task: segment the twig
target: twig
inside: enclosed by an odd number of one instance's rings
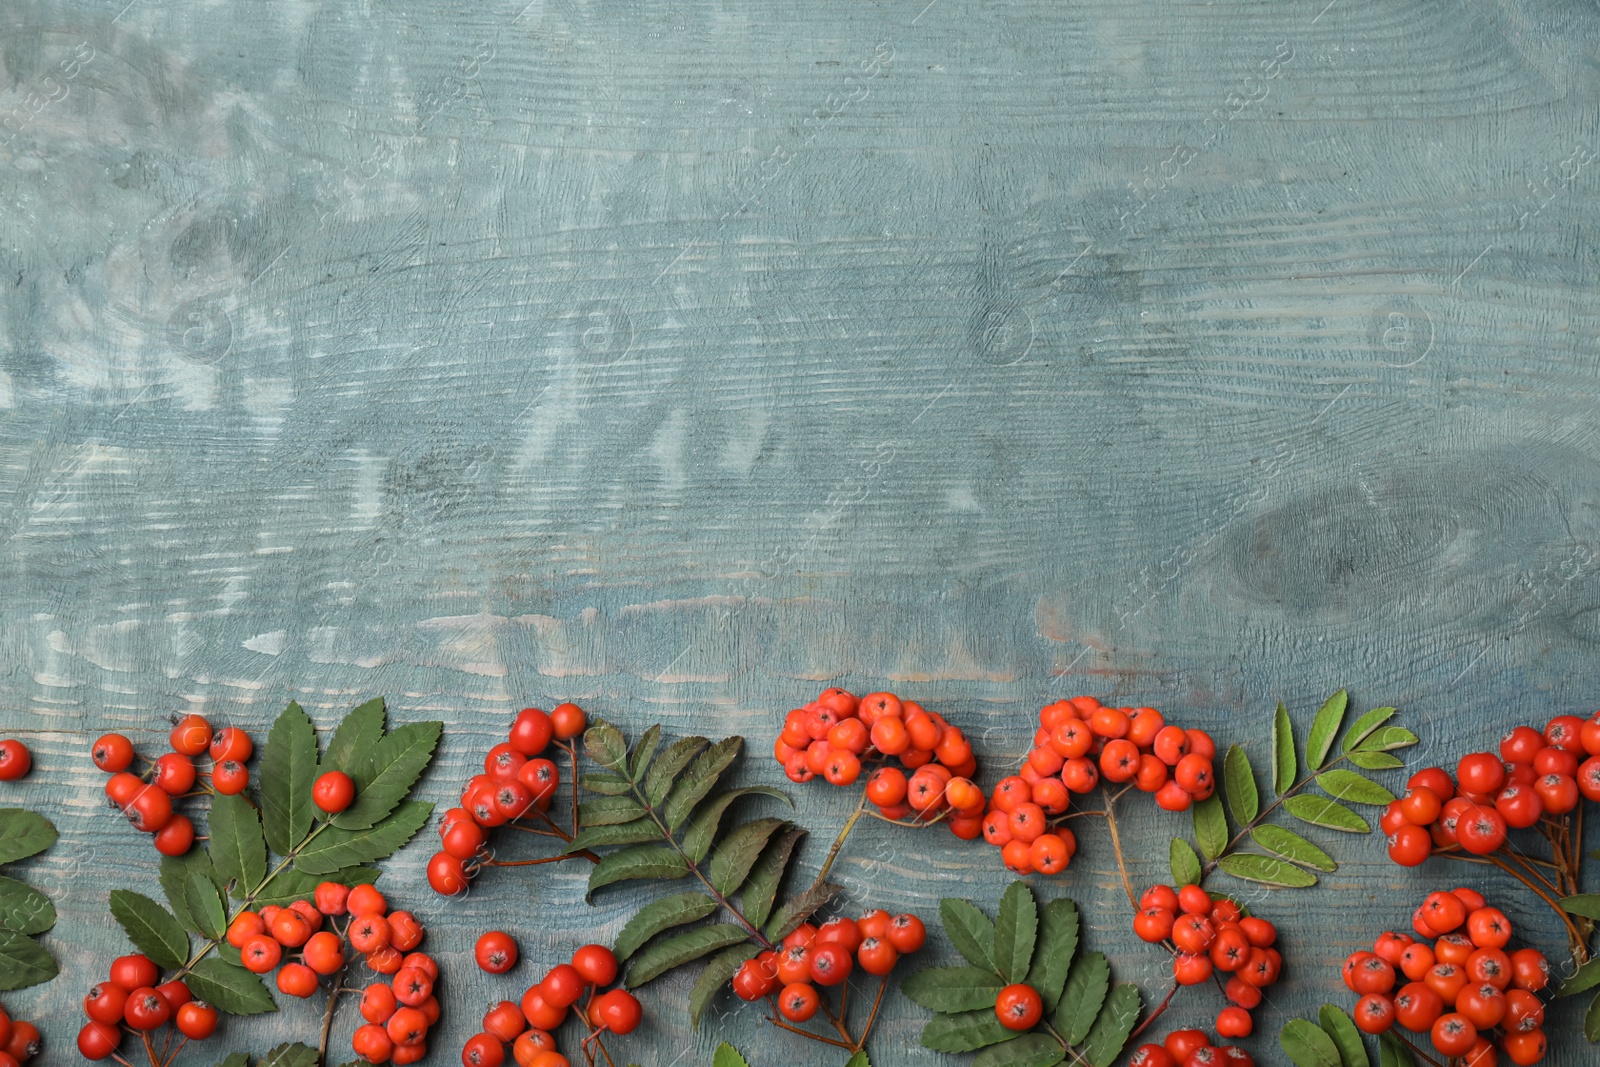
[[[1137,897],[1133,889],[1126,865],[1114,812],[1113,799],[1102,785],[1102,793],[1105,798],[1106,816],[1119,871],[1129,901],[1134,910],[1138,909]]]
[[[1176,982],[1157,1007],[1132,1033],[1129,1038],[1129,1042],[1136,1038],[1165,1012],[1180,987]]]
[[[1492,855],[1479,859],[1473,859],[1448,851],[1439,851],[1438,855],[1460,861],[1486,863],[1498,867],[1510,874],[1532,890],[1554,910],[1564,923],[1574,944],[1574,955],[1580,964],[1588,959],[1586,946],[1568,915],[1553,898],[1514,867]]]
[[[767,1021],[780,1028],[807,1038],[844,1049],[852,1053],[859,1050],[853,1048],[851,1044],[829,1037],[804,1030],[790,1025],[780,1020],[775,1016],[768,1016]]]
[[[341,990],[340,983],[344,976],[347,963],[335,974],[329,990],[321,1030],[317,1058],[318,1067],[325,1067],[327,1052],[338,996]]]
[[[832,845],[812,884],[813,889],[824,882],[851,831],[866,810],[867,802],[866,793],[863,788],[858,804],[844,824]]]
[[[1211,861],[1204,866],[1203,873],[1208,873],[1217,867],[1217,861],[1232,851],[1251,831],[1265,821],[1270,814],[1301,789],[1342,762],[1348,759],[1348,754],[1343,754],[1321,767],[1314,770],[1301,780],[1293,785],[1241,829]]]
[[[860,1051],[865,1046],[874,1024],[887,987],[888,975],[886,974],[880,979],[880,986],[867,1020],[859,1039],[856,1043],[856,1051]]]

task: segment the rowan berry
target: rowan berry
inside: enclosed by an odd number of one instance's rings
[[[1084,757],[1088,752],[1093,742],[1093,735],[1088,724],[1077,718],[1070,717],[1060,721],[1051,731],[1047,743],[1051,750],[1061,756],[1063,760]]]
[[[1385,931],[1375,940],[1372,952],[1398,969],[1405,950],[1416,942],[1410,936],[1389,931]]]
[[[1494,808],[1473,804],[1459,819],[1456,832],[1459,843],[1464,850],[1480,855],[1492,852],[1504,843],[1506,835],[1506,821]]]
[[[1225,986],[1225,995],[1232,1002],[1248,1010],[1258,1007],[1264,998],[1260,989],[1235,974],[1228,981]]]
[[[133,762],[135,751],[131,741],[123,735],[113,733],[100,736],[94,743],[91,750],[91,756],[96,767],[103,771],[110,773],[125,771]]]
[[[385,1025],[387,1033],[397,1046],[417,1044],[424,1039],[429,1025],[425,1014],[417,1008],[403,1005],[398,1008]]]
[[[1181,812],[1186,810],[1193,804],[1193,796],[1174,780],[1169,779],[1156,792],[1155,797],[1156,805],[1166,811]]]
[[[1134,778],[1135,785],[1140,791],[1153,794],[1159,791],[1170,780],[1170,774],[1166,765],[1151,753],[1140,754],[1137,772]]]
[[[1494,807],[1509,827],[1521,829],[1535,825],[1544,813],[1545,804],[1541,794],[1534,788],[1518,784],[1512,784],[1505,787],[1495,798]]]
[[[533,758],[523,765],[517,773],[517,782],[526,788],[533,797],[536,804],[544,805],[560,785],[560,771],[558,766],[547,758]]]
[[[430,884],[435,891],[443,895],[453,895],[464,891],[469,884],[461,859],[446,852],[441,851],[431,858],[427,867],[427,877]]]
[[[1097,787],[1100,779],[1100,772],[1095,762],[1086,756],[1066,760],[1061,773],[1061,780],[1070,792],[1082,794],[1090,792]]]
[[[1357,1026],[1365,1033],[1376,1034],[1385,1032],[1392,1027],[1396,1019],[1395,1003],[1386,995],[1379,993],[1369,993],[1360,998],[1351,1014]]]
[[[540,1050],[530,1054],[526,1062],[519,1061],[519,1067],[570,1067],[570,1062],[566,1057],[552,1050]]]
[[[1463,967],[1450,963],[1442,962],[1435,965],[1423,979],[1424,984],[1437,993],[1445,1004],[1454,1005],[1462,989],[1466,988],[1468,977]]]
[[[1218,930],[1209,948],[1209,954],[1216,969],[1225,973],[1232,973],[1248,963],[1252,947],[1243,933],[1236,924],[1230,923]]]
[[[1220,1037],[1231,1038],[1249,1037],[1253,1029],[1253,1021],[1249,1012],[1239,1006],[1230,1006],[1221,1010],[1215,1019],[1215,1030]]]
[[[363,991],[359,1009],[362,1016],[368,1023],[384,1024],[393,1014],[398,1006],[398,1000],[391,986],[385,982],[377,982],[368,985]]]
[[[1493,754],[1480,752],[1463,756],[1458,763],[1456,777],[1460,790],[1465,793],[1493,794],[1504,785],[1505,773],[1503,762]]]
[[[1593,801],[1600,801],[1600,755],[1590,757],[1580,766],[1577,778],[1577,783],[1580,791],[1586,799]]]
[[[787,985],[797,983],[805,983],[810,981],[810,973],[809,969],[810,951],[809,945],[793,945],[784,947],[779,953],[776,964],[776,975],[778,982]]]
[[[555,739],[568,740],[582,733],[586,729],[587,723],[585,712],[577,705],[572,703],[562,703],[553,708],[550,713],[551,722]]]
[[[1069,865],[1076,848],[1075,836],[1067,828],[1061,827],[1054,832],[1042,834],[1033,840],[1029,849],[1029,859],[1034,870],[1042,874],[1051,875],[1059,873]]]
[[[1512,953],[1510,957],[1512,969],[1512,986],[1535,993],[1548,986],[1550,975],[1548,963],[1542,952],[1532,948],[1525,948]]]
[[[1447,1056],[1459,1056],[1468,1051],[1478,1038],[1477,1028],[1462,1014],[1453,1012],[1441,1016],[1434,1022],[1431,1032],[1431,1038],[1435,1048]]]
[[[131,1028],[141,1031],[153,1030],[165,1025],[171,1017],[172,1007],[154,987],[144,986],[130,991],[124,1006],[123,1021]]]
[[[1215,935],[1215,931],[1208,918],[1194,914],[1186,914],[1177,918],[1171,933],[1173,942],[1180,952],[1195,954],[1207,951]]]
[[[347,935],[353,948],[364,954],[371,954],[389,946],[390,928],[387,919],[381,915],[370,914],[354,917],[347,929]]]
[[[1239,920],[1240,928],[1252,946],[1265,949],[1270,947],[1276,942],[1276,929],[1274,924],[1269,921],[1254,917],[1244,917]]]
[[[277,966],[282,956],[282,945],[269,935],[261,934],[248,939],[241,949],[242,965],[256,974],[264,974]]]
[[[1509,1008],[1504,993],[1493,985],[1487,983],[1470,984],[1463,989],[1456,1002],[1456,1010],[1464,1015],[1480,1030],[1487,1030],[1499,1025]]]
[[[175,1012],[175,1024],[180,1033],[191,1040],[203,1040],[211,1036],[216,1030],[219,1019],[218,1009],[208,1004],[197,1001],[191,1001],[178,1007]]]
[[[1531,992],[1520,989],[1510,989],[1505,992],[1507,1010],[1503,1022],[1505,1030],[1510,1033],[1534,1030],[1542,1026],[1545,1016],[1543,1001]]]
[[[1031,857],[1031,843],[1014,839],[1007,842],[1001,849],[1001,856],[1002,862],[1006,868],[1019,875],[1025,875],[1034,873]]]
[[[1178,905],[1183,914],[1201,916],[1209,916],[1212,906],[1212,901],[1210,895],[1198,885],[1190,884],[1177,889]]]
[[[1100,756],[1099,767],[1102,776],[1109,781],[1119,783],[1133,779],[1139,773],[1141,762],[1141,755],[1137,747],[1131,742],[1124,739],[1115,739],[1107,742]]]
[[[790,1022],[804,1022],[814,1016],[820,1004],[820,998],[816,988],[805,982],[794,982],[785,985],[778,996],[778,1008],[781,1015]]]
[[[23,742],[13,739],[0,741],[0,781],[11,781],[19,779],[26,775],[31,768],[31,754]]]
[[[1548,746],[1535,755],[1532,768],[1536,777],[1553,774],[1574,775],[1579,765],[1579,755],[1571,751]]]
[[[809,947],[816,939],[817,928],[812,924],[808,922],[801,924],[784,937],[782,944],[784,948]]]
[[[1392,965],[1374,954],[1367,954],[1353,970],[1351,988],[1359,994],[1388,993],[1393,989],[1396,981],[1395,971]]]
[[[298,948],[306,943],[311,935],[310,926],[298,912],[286,907],[276,915],[270,927],[271,936],[281,945],[288,948]]]
[[[1563,815],[1573,810],[1580,801],[1581,795],[1576,779],[1566,774],[1546,774],[1534,783],[1533,789],[1540,800],[1545,811],[1555,815]]]
[[[1202,1030],[1180,1030],[1169,1033],[1164,1041],[1164,1049],[1170,1053],[1179,1064],[1184,1063],[1191,1054],[1197,1050],[1209,1047],[1210,1043],[1209,1036]]]
[[[213,731],[205,718],[196,714],[190,714],[179,719],[170,732],[169,741],[173,751],[192,757],[207,753],[210,744]]]
[[[93,985],[82,1001],[85,1016],[92,1020],[116,1025],[122,1021],[129,990],[110,982]]]
[[[433,980],[420,968],[403,966],[392,978],[391,985],[400,1004],[417,1008],[432,995],[434,986]]]
[[[819,985],[828,986],[835,985],[847,979],[853,967],[853,961],[850,950],[843,945],[832,943],[818,943],[811,946],[808,964],[810,979]]]
[[[247,787],[249,782],[249,773],[245,764],[234,760],[225,760],[214,765],[211,774],[213,788],[222,795],[237,795]]]
[[[1429,1031],[1444,1009],[1444,1001],[1436,991],[1421,981],[1414,981],[1401,988],[1395,999],[1396,1019],[1407,1030],[1419,1033]]]
[[[492,974],[504,974],[516,965],[519,954],[517,942],[509,933],[497,930],[483,933],[476,941],[474,951],[475,959],[481,970]]]
[[[891,920],[886,936],[891,945],[902,955],[913,953],[921,949],[926,941],[926,930],[924,924],[916,915],[906,913],[897,915]]]
[[[1427,830],[1415,825],[1406,825],[1398,828],[1389,834],[1387,841],[1389,855],[1392,861],[1402,866],[1413,867],[1422,864],[1431,853],[1433,842]]]
[[[124,815],[138,831],[154,834],[164,828],[171,820],[174,814],[169,794],[153,785],[143,785],[123,809]]]
[[[1017,983],[1005,987],[998,993],[995,1005],[995,1013],[1003,1027],[1014,1031],[1025,1031],[1037,1024],[1042,1014],[1043,1007],[1041,995],[1028,985]]]
[[[558,1007],[564,1008],[576,1002],[582,995],[586,985],[581,974],[569,964],[558,964],[548,971],[539,986],[541,995],[547,1004]]]
[[[195,830],[192,822],[186,815],[174,814],[164,827],[154,835],[153,842],[157,851],[166,856],[178,856],[186,854],[191,848],[195,838]]]
[[[1198,795],[1212,785],[1213,764],[1210,759],[1192,752],[1180,760],[1174,771],[1174,778],[1180,786],[1193,795]]]
[[[874,937],[864,939],[857,950],[857,963],[870,975],[881,977],[890,973],[898,962],[900,955],[899,951],[887,940]]]
[[[1281,970],[1281,959],[1274,949],[1266,949],[1252,947],[1249,960],[1237,973],[1247,982],[1259,988],[1264,988],[1276,982]]]
[[[468,1038],[462,1049],[461,1058],[464,1067],[502,1067],[505,1059],[505,1050],[501,1039],[486,1032],[481,1032]]]
[[[1421,826],[1428,826],[1436,821],[1441,813],[1443,802],[1434,790],[1426,786],[1419,785],[1411,788],[1403,798],[1398,801],[1398,809],[1408,822]]]
[[[159,980],[159,967],[144,954],[131,954],[114,958],[109,971],[109,981],[130,991],[143,987],[153,987]]]
[[[1175,981],[1181,985],[1197,985],[1210,979],[1214,971],[1214,965],[1208,955],[1183,953],[1180,952],[1173,957],[1173,973]]]
[[[318,985],[317,973],[304,964],[292,962],[283,964],[276,976],[276,983],[279,990],[285,994],[299,998],[308,998],[316,992]]]
[[[91,1020],[80,1030],[77,1040],[77,1047],[80,1054],[91,1060],[102,1060],[111,1055],[119,1046],[122,1033],[118,1027],[109,1024]]]
[[[1502,1039],[1502,1048],[1517,1067],[1530,1067],[1543,1059],[1547,1051],[1547,1039],[1542,1030],[1534,1029],[1505,1035]]]

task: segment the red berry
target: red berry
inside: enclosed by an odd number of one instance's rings
[[[9,739],[0,742],[0,781],[11,781],[19,779],[27,774],[31,768],[31,755],[27,747],[19,740]]]
[[[611,949],[599,944],[590,944],[582,946],[574,952],[571,963],[587,983],[597,986],[608,986],[615,980],[619,967],[618,961]]]
[[[177,1008],[175,1015],[175,1025],[185,1037],[195,1040],[202,1040],[211,1036],[216,1030],[219,1019],[218,1010],[210,1005],[196,1001],[190,1001]]]
[[[490,931],[484,933],[477,939],[474,952],[476,961],[481,970],[493,974],[503,974],[510,970],[518,961],[518,945],[509,933],[501,931]]]
[[[499,1038],[488,1033],[481,1032],[469,1038],[462,1049],[461,1060],[464,1067],[501,1067],[505,1059],[505,1047]]]
[[[153,1030],[165,1025],[171,1017],[172,1009],[168,1001],[154,987],[145,986],[132,990],[128,995],[124,1008],[124,1021],[133,1029],[143,1031]]]
[[[229,760],[242,764],[249,760],[253,752],[253,742],[244,730],[234,727],[226,727],[215,732],[209,746],[209,754],[214,763]]]
[[[355,798],[355,784],[349,775],[340,770],[333,770],[324,773],[317,778],[313,787],[312,796],[314,804],[325,814],[336,814],[347,809]]]
[[[595,998],[590,1004],[589,1017],[591,1022],[620,1035],[625,1035],[636,1029],[642,1018],[642,1006],[632,994],[622,989],[613,989]]]
[[[995,1006],[996,1016],[1005,1028],[1015,1031],[1029,1030],[1037,1024],[1042,1014],[1042,998],[1032,987],[1019,983],[1007,986],[999,992]]]
[[[173,751],[192,757],[206,753],[211,742],[212,732],[210,725],[204,717],[196,714],[183,716],[174,726],[169,736],[169,740]]]

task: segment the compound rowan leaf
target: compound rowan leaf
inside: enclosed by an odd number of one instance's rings
[[[1339,1051],[1333,1041],[1320,1027],[1306,1020],[1296,1019],[1286,1024],[1280,1033],[1280,1046],[1297,1067],[1342,1067]]]
[[[1084,1056],[1093,1067],[1111,1067],[1125,1046],[1143,1008],[1142,998],[1137,986],[1130,983],[1119,983],[1112,990],[1083,1043]]]
[[[1354,772],[1342,769],[1334,769],[1318,775],[1316,779],[1317,785],[1336,799],[1373,806],[1385,806],[1397,799],[1394,794],[1382,785]]]
[[[213,881],[201,873],[192,873],[181,886],[183,904],[181,908],[169,896],[169,900],[181,923],[187,917],[193,922],[185,922],[185,927],[206,938],[219,939],[225,935],[227,926],[226,905]]]
[[[993,1007],[997,996],[1006,983],[991,970],[972,966],[929,968],[915,973],[901,982],[901,992],[919,1006],[935,1012],[952,1013]]]
[[[651,819],[643,818],[630,823],[588,827],[583,827],[563,851],[568,854],[594,848],[662,841],[663,836],[658,825]]]
[[[674,849],[660,844],[640,844],[608,854],[591,869],[586,896],[591,896],[597,889],[626,880],[649,879],[671,880],[687,876],[689,870],[686,860]]]
[[[954,946],[970,964],[999,974],[995,959],[995,926],[971,901],[959,898],[943,898],[940,904],[941,919],[947,935]]]
[[[291,701],[273,723],[261,757],[258,778],[262,824],[269,847],[280,855],[288,855],[310,830],[316,814],[312,790],[318,775],[318,753],[315,726],[299,704]]]
[[[717,910],[719,905],[711,896],[699,891],[692,891],[656,899],[644,907],[630,919],[615,939],[613,950],[619,960],[625,962],[649,940],[663,931],[707,917]]]
[[[270,1049],[257,1063],[257,1067],[320,1067],[320,1058],[316,1049],[299,1042],[281,1044]]]
[[[748,921],[759,927],[766,923],[773,909],[781,881],[796,848],[807,832],[803,829],[796,827],[778,835],[769,843],[747,878],[741,893],[741,907]]]
[[[250,1015],[276,1011],[276,1005],[259,976],[242,967],[212,956],[199,961],[186,976],[186,983],[195,999],[205,1001],[225,1013],[236,1015]]]
[[[1038,927],[1038,911],[1036,902],[1027,884],[1019,880],[1010,884],[1002,895],[994,927],[993,952],[996,970],[1009,983],[1021,982],[1027,974],[1032,962]]]
[[[747,795],[762,795],[781,799],[793,806],[793,801],[783,791],[768,787],[755,786],[732,790],[712,797],[702,803],[688,822],[683,837],[683,848],[693,862],[699,863],[709,852],[725,811],[736,800]]]
[[[1078,958],[1071,968],[1060,1001],[1053,1018],[1055,1028],[1073,1045],[1081,1044],[1089,1033],[1100,1013],[1110,987],[1110,971],[1106,958],[1100,952],[1089,952]]]
[[[661,736],[661,725],[655,724],[648,728],[635,745],[629,761],[628,775],[636,783],[642,779],[654,757]]]
[[[717,992],[726,987],[735,974],[746,961],[755,957],[760,950],[758,945],[747,942],[726,949],[712,957],[696,980],[690,995],[689,1010],[692,1029],[697,1029],[704,1014]]]
[[[1348,695],[1345,689],[1340,689],[1325,702],[1315,716],[1306,744],[1306,762],[1308,770],[1317,770],[1323,766],[1340,729],[1348,704]]]
[[[578,822],[581,827],[595,827],[625,824],[645,817],[647,813],[645,807],[632,797],[622,796],[612,796],[584,802],[579,807]]]
[[[1564,997],[1583,992],[1600,984],[1600,957],[1590,960],[1578,968],[1572,977],[1563,982],[1557,996]]]
[[[50,929],[56,922],[56,911],[50,899],[42,892],[15,879],[0,876],[0,929],[26,934],[38,934]]]
[[[219,794],[213,797],[209,819],[209,848],[216,871],[223,881],[231,886],[231,893],[237,899],[243,899],[261,884],[266,874],[266,845],[257,811],[243,795]]]
[[[1218,868],[1237,878],[1279,888],[1303,888],[1317,884],[1318,877],[1279,858],[1251,853],[1233,853],[1218,860]]]
[[[1225,754],[1223,779],[1226,801],[1235,821],[1242,826],[1251,822],[1259,812],[1259,794],[1249,759],[1243,748],[1237,744],[1232,744]]]
[[[59,838],[56,829],[47,819],[35,812],[20,808],[0,808],[0,864],[6,864],[35,855],[49,848]]]
[[[1419,743],[1419,738],[1408,729],[1396,726],[1386,726],[1376,731],[1357,747],[1362,751],[1389,751],[1413,746]]]
[[[353,804],[331,819],[335,826],[347,830],[363,830],[371,828],[390,815],[405,798],[430,763],[442,733],[443,723],[438,721],[424,721],[404,725],[386,734],[355,773],[356,794]]]
[[[620,729],[603,719],[598,719],[584,732],[584,744],[587,755],[597,763],[610,770],[620,773],[626,773],[627,750],[626,741]]]
[[[1347,807],[1327,798],[1306,794],[1299,794],[1284,801],[1284,808],[1294,817],[1309,824],[1350,833],[1369,833],[1371,828],[1363,818]]]
[[[767,923],[765,933],[769,940],[776,941],[786,937],[841,892],[844,887],[830,882],[823,882],[809,887],[798,896],[785,903]]]
[[[50,981],[59,973],[56,962],[32,937],[15,931],[0,931],[0,991],[17,990]]]
[[[740,753],[743,743],[743,737],[731,736],[711,746],[693,760],[673,787],[663,806],[663,815],[669,830],[676,832],[693,810],[712,790]]]
[[[1060,1000],[1068,972],[1078,947],[1080,928],[1080,918],[1075,902],[1066,898],[1059,898],[1046,904],[1041,911],[1037,940],[1032,966],[1025,983],[1040,993],[1045,1013],[1052,1012]]]
[[[1015,1034],[1001,1025],[992,1005],[986,1009],[950,1014],[935,1014],[923,1028],[921,1038],[923,1046],[938,1052],[957,1053],[974,1051],[1009,1039]]]
[[[405,801],[390,815],[371,828],[351,829],[331,825],[322,830],[298,852],[293,866],[302,873],[313,875],[330,874],[344,868],[368,863],[388,857],[405,845],[426,823],[433,809],[432,802]]]
[[[320,771],[340,770],[353,775],[355,768],[369,756],[383,736],[386,723],[385,701],[381,696],[364,703],[346,713],[329,742],[320,762]]]
[[[1295,740],[1291,721],[1285,705],[1280,701],[1277,706],[1274,718],[1273,753],[1273,772],[1275,793],[1281,796],[1293,787],[1298,773]]]
[[[646,775],[643,787],[647,799],[652,806],[659,806],[668,795],[685,767],[711,743],[707,739],[699,736],[690,736],[673,743],[653,764]]]
[[[750,933],[742,926],[731,923],[717,923],[670,936],[657,941],[634,955],[629,965],[624,984],[627,989],[634,989],[673,969],[748,939]]]
[[[733,894],[745,881],[769,840],[779,831],[792,825],[782,819],[762,818],[739,825],[721,839],[711,857],[709,879],[714,889],[725,896]]]
[[[579,780],[580,787],[586,791],[608,796],[619,796],[629,793],[633,785],[627,777],[605,772],[582,774]]]

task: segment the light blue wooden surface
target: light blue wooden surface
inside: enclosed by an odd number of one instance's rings
[[[45,809],[64,836],[24,873],[57,898],[60,980],[3,1001],[44,1024],[63,1064],[81,994],[123,942],[103,907],[108,873],[151,890],[154,853],[102,809],[86,741],[112,727],[152,745],[175,710],[261,727],[291,697],[323,722],[367,695],[388,694],[399,717],[442,716],[451,726],[428,796],[446,799],[516,706],[572,698],[628,727],[749,734],[757,779],[780,714],[827,682],[908,693],[968,729],[990,769],[1016,757],[1046,696],[1084,691],[1157,706],[1262,756],[1267,711],[1280,696],[1303,714],[1341,683],[1365,706],[1394,702],[1441,762],[1519,722],[1595,706],[1600,448],[1596,440],[1596,11],[1556,0],[972,3],[442,3],[11,0],[0,25],[0,725],[35,748],[39,771],[0,799]],[[521,989],[470,969],[471,933],[512,915],[530,959],[551,961],[630,914],[626,892],[580,907],[577,869],[493,878],[452,908],[409,890],[447,967],[447,1021],[432,1062],[451,1062],[486,1001]],[[1382,862],[1377,843],[1339,843],[1347,864],[1316,893],[1257,902],[1288,925],[1289,972],[1260,1028],[1344,995],[1332,968],[1363,937],[1407,916],[1421,881]],[[992,901],[1006,880],[991,849],[873,827],[840,868],[854,900],[931,914],[950,892]],[[832,1062],[737,1012],[689,1035],[681,976],[649,991],[647,1028],[622,1047],[642,1064],[702,1064],[724,1036],[755,1050],[757,1065]],[[1091,834],[1069,875],[1040,888],[1074,895],[1119,971],[1160,992],[1160,960],[1129,936],[1106,841]],[[872,1049],[880,1066],[934,1061],[914,1046],[921,1013],[894,998]],[[1128,820],[1140,882],[1162,873],[1171,819],[1138,805]],[[310,1009],[297,1005],[217,1046],[244,1047],[311,1030]],[[844,819],[846,798],[815,785],[802,790],[801,817],[824,837]],[[1591,1062],[1570,1013],[1554,1026],[1556,1066]],[[425,845],[402,854],[385,885],[420,885]],[[1199,995],[1170,1018],[1202,1024],[1219,1005]],[[1549,939],[1554,933],[1519,894],[1507,910]],[[1260,1063],[1281,1062],[1271,1037],[1255,1038]]]

